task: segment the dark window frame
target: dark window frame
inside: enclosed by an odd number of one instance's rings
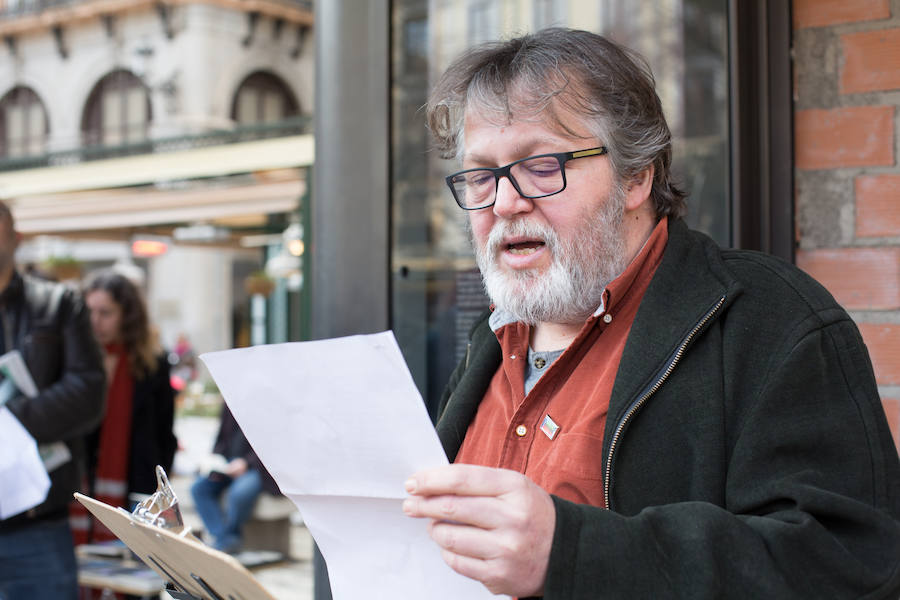
[[[790,3],[779,0],[729,0],[731,155],[731,175],[732,243],[735,247],[763,251],[793,262],[795,249],[794,224],[794,197],[793,122],[791,44],[792,26]]]

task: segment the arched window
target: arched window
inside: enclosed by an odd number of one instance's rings
[[[83,144],[88,145],[102,144],[112,146],[139,142],[147,138],[149,125],[152,115],[148,90],[137,76],[128,71],[118,70],[103,77],[95,86],[88,98],[82,120]]]
[[[43,103],[34,91],[27,87],[17,86],[4,95],[0,101],[0,156],[7,157],[17,157],[44,153],[48,131],[48,121]]]
[[[282,79],[273,74],[265,72],[255,72],[244,79],[236,92],[232,108],[232,118],[239,124],[267,123],[282,120],[299,114],[299,106],[291,91]]]

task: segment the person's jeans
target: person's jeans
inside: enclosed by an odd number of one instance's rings
[[[251,516],[256,500],[262,489],[262,479],[259,471],[252,468],[234,480],[216,473],[213,477],[203,477],[194,482],[191,489],[197,511],[203,521],[206,528],[215,539],[214,548],[225,551],[235,551],[240,547],[242,526]],[[219,501],[224,493],[224,502]]]
[[[77,569],[72,535],[67,518],[31,524],[9,532],[0,531],[0,600],[76,600],[78,595],[77,584]]]

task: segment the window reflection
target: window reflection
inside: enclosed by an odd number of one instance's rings
[[[674,170],[689,193],[687,220],[691,226],[706,232],[723,245],[729,245],[728,179],[727,12],[726,0],[610,0],[602,2],[570,2],[562,0],[396,0],[393,4],[394,41],[395,45],[392,86],[392,301],[392,326],[430,411],[434,409],[449,373],[465,352],[468,329],[487,304],[469,245],[465,216],[443,185],[443,177],[459,168],[453,161],[442,160],[430,148],[421,108],[426,100],[429,83],[469,44],[516,35],[550,25],[572,26],[602,33],[641,52],[651,66],[674,139]]]

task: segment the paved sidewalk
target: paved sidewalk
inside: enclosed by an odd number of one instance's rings
[[[263,568],[253,571],[254,577],[278,600],[312,600],[313,595],[312,540],[307,529],[302,526],[295,526],[292,532],[292,543],[291,562],[267,568]]]

